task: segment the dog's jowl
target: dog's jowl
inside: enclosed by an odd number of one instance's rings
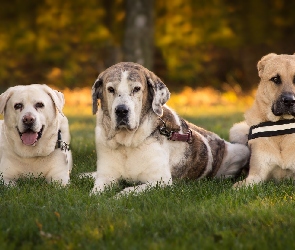
[[[217,177],[226,176],[233,176],[240,172],[243,167],[247,162],[249,155],[249,150],[245,145],[237,144],[232,144],[223,140],[215,134],[198,127],[184,120],[165,104],[171,95],[166,86],[155,74],[138,64],[129,62],[117,64],[107,69],[99,75],[92,88],[93,98],[93,112],[97,117],[97,122],[95,132],[97,155],[97,172],[92,174],[96,178],[93,192],[103,191],[105,187],[120,179],[124,179],[141,183],[141,185],[124,189],[123,193],[131,191],[143,191],[146,187],[161,184],[165,185],[170,184],[174,178],[186,178],[195,180],[207,176]]]
[[[69,173],[72,167],[72,156],[69,148],[70,138],[68,122],[62,111],[64,104],[64,97],[62,93],[52,89],[46,85],[33,84],[26,86],[16,86],[10,88],[0,96],[0,111],[4,116],[4,120],[0,121],[0,169],[5,183],[12,183],[22,176],[44,176],[47,181],[58,181],[63,184],[67,184],[69,180]]]

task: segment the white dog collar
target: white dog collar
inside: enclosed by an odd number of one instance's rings
[[[295,119],[291,119],[287,120],[280,120],[276,122],[272,122],[268,121],[267,122],[263,122],[257,125],[251,126],[249,131],[248,140],[255,139],[261,137],[270,137],[279,135],[283,135],[295,133]]]

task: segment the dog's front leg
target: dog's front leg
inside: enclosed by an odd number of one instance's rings
[[[151,182],[146,183],[132,187],[128,187],[121,191],[118,195],[118,196],[127,195],[132,193],[137,194],[142,192],[150,188],[159,186],[160,187],[164,187],[172,184],[172,180],[171,179],[168,181],[162,181],[162,180]]]
[[[268,180],[272,171],[277,164],[271,159],[271,154],[266,152],[262,152],[254,151],[259,153],[252,153],[250,160],[250,165],[249,174],[247,178],[234,184],[234,188],[239,188],[243,186],[252,186],[254,185]]]
[[[159,186],[160,187],[164,187],[172,184],[172,179],[170,171],[168,166],[163,168],[162,169],[162,173],[159,173],[159,168],[157,169],[158,171],[149,171],[149,174],[145,173],[142,173],[141,177],[145,177],[144,178],[140,178],[143,183],[143,184],[131,187],[128,187],[122,190],[117,196],[118,197],[125,195],[132,194],[130,193],[136,194],[140,193],[150,188]]]
[[[98,194],[104,191],[106,188],[111,186],[117,183],[118,178],[114,177],[115,176],[105,175],[99,175],[97,172],[95,176],[94,174],[93,177],[95,177],[95,181],[94,186],[91,192],[93,194]]]
[[[3,178],[3,181],[4,185],[9,186],[15,186],[17,182],[16,183],[16,179],[11,179]]]

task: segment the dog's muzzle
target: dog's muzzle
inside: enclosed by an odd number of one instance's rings
[[[118,105],[115,109],[116,119],[117,127],[119,128],[126,127],[128,126],[129,118],[129,110],[127,106],[125,105]]]
[[[290,92],[284,92],[286,93],[282,93],[280,97],[277,100],[272,106],[272,111],[275,116],[290,115],[295,116],[295,97],[294,93]]]
[[[22,121],[23,125],[22,126],[23,128],[21,133],[18,127],[17,128],[18,132],[21,139],[23,143],[24,144],[28,146],[34,146],[37,141],[42,137],[44,127],[43,125],[39,131],[35,131],[34,125],[35,125],[36,118],[31,114],[27,114],[23,116]]]

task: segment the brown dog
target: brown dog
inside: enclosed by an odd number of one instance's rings
[[[295,178],[295,158],[294,154],[295,146],[295,119],[294,121],[295,111],[295,55],[279,55],[271,53],[265,56],[258,62],[258,72],[261,79],[253,106],[245,113],[245,122],[234,125],[230,132],[230,142],[247,143],[251,149],[250,166],[249,175],[245,180],[236,184],[236,186],[249,185],[272,179]]]

